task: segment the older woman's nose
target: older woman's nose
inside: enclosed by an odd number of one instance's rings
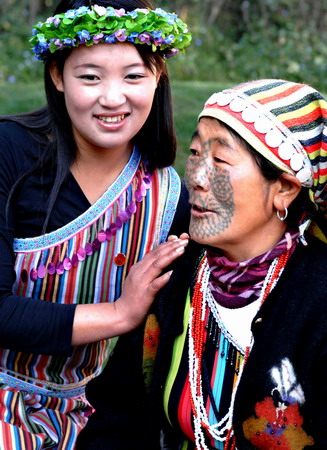
[[[195,163],[187,166],[186,174],[185,179],[186,177],[186,183],[190,185],[193,189],[197,189],[208,190],[210,182],[209,175],[209,169],[204,159],[200,159]]]

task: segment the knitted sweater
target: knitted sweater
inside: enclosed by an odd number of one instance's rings
[[[253,321],[254,344],[243,373],[236,396],[233,418],[233,423],[237,448],[243,450],[258,448],[263,449],[327,449],[325,426],[327,422],[327,385],[325,381],[327,374],[327,311],[325,304],[327,300],[326,245],[308,236],[308,246],[299,245],[289,261],[280,279]],[[128,449],[140,447],[153,450],[159,448],[159,432],[162,416],[162,391],[170,364],[172,346],[177,335],[181,333],[183,326],[182,321],[186,291],[193,282],[196,263],[202,250],[199,246],[191,244],[182,261],[179,261],[168,286],[162,292],[155,306],[161,330],[160,339],[150,393],[146,394],[141,372],[142,340],[140,331],[135,332],[134,337],[127,342],[122,340],[111,362],[115,366],[90,383],[87,391],[88,397],[97,410],[80,436],[86,446],[81,445],[77,448],[103,448]],[[166,438],[165,449],[177,450],[183,438],[168,426],[164,425]],[[87,438],[94,442],[94,447],[88,444]]]

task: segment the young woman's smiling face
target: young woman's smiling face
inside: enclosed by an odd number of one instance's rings
[[[278,242],[284,226],[277,218],[274,206],[274,197],[279,187],[278,182],[271,183],[266,180],[261,173],[253,157],[229,131],[215,119],[206,117],[201,119],[193,136],[190,148],[191,152],[186,165],[185,180],[190,194],[191,212],[190,232],[191,238],[200,243],[220,248],[231,260],[238,261],[245,260],[265,252]]]
[[[74,48],[65,63],[62,78],[54,66],[52,70],[52,76],[57,89],[64,93],[67,110],[71,120],[75,139],[79,150],[86,151],[96,151],[106,149],[116,150],[122,152],[131,151],[133,138],[143,126],[150,112],[157,83],[157,75],[147,68],[135,47],[131,44],[126,43],[110,44],[101,43],[90,47],[82,46]]]

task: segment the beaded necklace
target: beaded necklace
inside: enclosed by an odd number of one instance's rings
[[[195,442],[197,450],[209,450],[205,440],[204,429],[214,439],[221,442],[225,442],[224,450],[236,449],[235,439],[232,427],[234,403],[237,390],[246,362],[253,344],[253,335],[250,344],[246,347],[243,360],[240,365],[237,382],[233,390],[229,409],[227,413],[218,423],[210,424],[204,401],[202,386],[203,384],[202,370],[203,360],[203,353],[206,339],[205,338],[206,313],[208,307],[216,322],[219,323],[218,311],[211,295],[208,295],[209,289],[209,285],[210,269],[207,262],[206,256],[204,256],[201,261],[198,271],[197,281],[194,290],[192,298],[192,304],[189,322],[189,369],[190,399],[193,415]],[[272,261],[268,271],[258,300],[259,308],[275,286],[281,275],[292,250],[288,250]]]

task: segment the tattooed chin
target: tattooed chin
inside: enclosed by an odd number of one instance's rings
[[[227,230],[231,222],[232,218],[232,214],[225,211],[225,215],[224,213],[217,214],[216,212],[208,217],[191,217],[190,225],[189,229],[191,237],[195,240],[200,239],[202,240],[207,238],[211,238],[218,235]]]

